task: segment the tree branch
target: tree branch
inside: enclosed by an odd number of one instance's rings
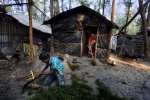
[[[140,12],[140,9],[138,9],[138,10],[132,18],[119,30],[118,34],[121,34],[119,33],[123,31],[123,29],[124,29],[135,19]],[[146,4],[143,5],[145,9],[145,6],[149,4],[150,2],[150,0],[146,0],[148,1],[144,3]]]

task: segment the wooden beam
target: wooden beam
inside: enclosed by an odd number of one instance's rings
[[[28,6],[29,21],[29,39],[30,49],[30,53],[31,59],[33,62],[34,57],[33,50],[33,36],[32,23],[32,4],[31,6],[32,0],[28,0],[29,5]]]

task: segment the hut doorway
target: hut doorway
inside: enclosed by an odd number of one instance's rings
[[[83,42],[83,54],[86,56],[92,56],[93,53],[94,55],[96,44],[96,38],[97,30],[97,26],[93,25],[88,26],[90,25],[84,27]]]

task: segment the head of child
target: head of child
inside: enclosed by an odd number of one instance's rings
[[[51,56],[47,53],[41,53],[39,57],[39,58],[42,62],[47,63],[49,62],[49,57]]]

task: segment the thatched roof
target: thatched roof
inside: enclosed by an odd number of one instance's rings
[[[51,34],[52,34],[51,28],[50,27],[46,25],[42,25],[42,23],[40,23],[36,20],[33,19],[32,21],[32,25],[33,29],[37,30],[44,33]],[[8,16],[10,16],[17,20],[18,22],[26,26],[29,26],[29,20],[27,15],[19,14],[15,14],[11,15]]]
[[[72,15],[73,14],[79,12],[83,12],[83,13],[87,12],[90,13],[90,14],[95,16],[99,18],[100,19],[104,20],[108,23],[106,24],[110,24],[112,27],[117,28],[119,27],[114,23],[106,18],[106,17],[102,15],[98,12],[97,12],[92,9],[85,6],[80,6],[75,8],[74,8],[63,12],[46,21],[45,20],[44,24],[51,24],[56,22],[54,21],[57,21],[61,19],[65,18]]]

